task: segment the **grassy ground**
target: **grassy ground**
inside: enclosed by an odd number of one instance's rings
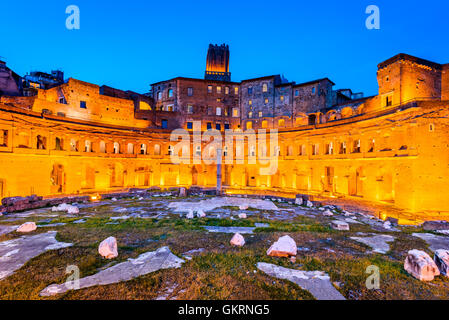
[[[117,220],[118,224],[109,224],[110,217],[127,214],[113,212],[113,207],[145,207],[150,214],[166,211],[160,204],[162,199],[141,202],[129,200],[80,210],[82,215],[89,214],[84,224],[72,224],[81,217],[67,217],[63,214],[50,218],[32,216],[14,221],[7,221],[11,216],[1,218],[0,224],[19,224],[25,221],[40,221],[44,219],[51,219],[51,223],[65,222],[64,226],[37,229],[34,233],[58,230],[58,241],[74,243],[72,247],[46,252],[31,260],[11,276],[0,282],[0,299],[154,299],[162,296],[168,299],[314,299],[308,292],[291,282],[270,277],[256,269],[257,262],[267,262],[299,270],[319,270],[327,272],[337,289],[348,299],[449,299],[449,280],[441,275],[430,283],[420,282],[405,272],[402,264],[409,249],[421,249],[431,253],[423,240],[410,235],[411,232],[421,232],[419,228],[404,229],[404,232],[388,232],[397,239],[390,245],[390,251],[384,255],[370,252],[370,248],[349,238],[359,232],[379,233],[367,225],[351,224],[351,231],[336,231],[329,228],[330,218],[317,214],[316,218],[298,216],[287,221],[268,220],[264,211],[253,210],[248,219],[197,218],[190,220],[171,214],[162,218],[132,218],[125,220]],[[52,283],[63,283],[68,276],[65,272],[67,265],[79,266],[81,277],[91,275],[104,268],[137,256],[143,252],[155,250],[163,246],[169,246],[171,251],[179,257],[186,251],[203,248],[203,252],[186,261],[181,268],[161,270],[126,282],[83,289],[48,298],[39,297],[39,292]],[[232,234],[208,233],[200,226],[254,226],[255,222],[269,223],[268,227],[256,229],[253,235],[244,235],[246,243],[243,248],[232,247],[229,243]],[[274,258],[266,255],[266,251],[272,243],[285,234],[289,234],[300,248],[295,263],[286,258]],[[112,260],[103,259],[98,253],[98,244],[108,236],[116,236],[119,246],[119,257]],[[369,265],[376,265],[380,271],[380,290],[367,290],[365,283],[369,275],[366,270]],[[22,236],[14,232],[0,237],[0,242]],[[238,208],[230,207],[226,209],[237,214]],[[286,209],[294,206],[283,204]]]

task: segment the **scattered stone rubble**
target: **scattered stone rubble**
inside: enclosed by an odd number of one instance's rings
[[[347,222],[339,220],[333,220],[331,223],[331,227],[336,230],[338,230],[349,231],[349,224]]]
[[[100,243],[98,250],[100,255],[107,259],[112,259],[117,257],[118,255],[117,246],[117,242],[115,237],[108,237]]]
[[[411,275],[419,280],[424,281],[433,281],[434,277],[440,274],[439,270],[436,264],[426,252],[419,250],[414,249],[409,251],[404,263],[404,269]]]
[[[25,233],[31,232],[37,229],[35,222],[27,222],[18,227],[16,231],[18,232]]]
[[[77,214],[79,213],[79,209],[77,206],[64,203],[62,203],[57,206],[53,206],[52,209],[53,212],[66,212],[69,214]]]
[[[449,276],[449,250],[440,249],[435,251],[434,257],[434,261],[438,268],[441,274],[447,277]]]
[[[279,257],[283,257],[296,256],[297,252],[297,246],[295,242],[290,236],[286,235],[284,236],[279,238],[267,251],[267,255],[272,256]]]
[[[236,246],[243,246],[245,243],[244,237],[240,234],[239,233],[235,233],[231,240],[230,239],[230,244]]]

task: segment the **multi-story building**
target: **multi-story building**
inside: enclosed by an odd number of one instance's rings
[[[236,143],[222,146],[225,154],[236,160],[247,159],[241,163],[223,163],[223,190],[230,191],[304,193],[381,202],[414,212],[449,214],[449,204],[445,192],[449,184],[449,136],[448,132],[449,104],[449,64],[441,64],[403,54],[398,55],[378,65],[379,95],[364,97],[347,89],[333,90],[334,83],[327,78],[300,84],[290,82],[278,75],[231,82],[229,70],[229,53],[226,46],[210,46],[205,79],[177,78],[152,84],[151,94],[143,95],[88,83],[71,78],[51,88],[37,88],[34,96],[16,96],[4,94],[0,99],[0,196],[76,194],[133,187],[215,186],[217,165],[211,163],[191,161],[198,151],[211,149],[208,141],[190,139],[188,151],[181,156],[189,161],[177,164],[172,158],[177,142],[170,139],[171,130],[181,128],[189,132],[200,121],[202,131],[232,129],[236,135],[245,134],[252,129],[278,129],[278,139],[266,148],[256,148],[250,140],[245,140],[243,148]],[[267,166],[266,159],[276,159],[275,171],[264,175],[259,169]],[[255,162],[248,161],[257,151],[258,157]]]

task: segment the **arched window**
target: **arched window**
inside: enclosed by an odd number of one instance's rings
[[[57,137],[55,139],[55,150],[63,150],[63,140],[61,138]]]
[[[78,144],[77,140],[73,139],[71,139],[70,144],[70,151],[78,151]]]
[[[265,82],[262,87],[262,91],[265,92],[269,91],[268,90],[268,86]]]
[[[147,148],[146,144],[141,144],[140,149],[140,154],[144,155],[147,154]]]
[[[44,137],[40,135],[39,134],[36,138],[36,148],[39,149],[43,150],[46,149],[46,137]]]
[[[85,143],[84,153],[85,152],[91,152],[91,144],[90,140],[86,140]]]
[[[114,154],[119,154],[120,152],[120,146],[118,142],[114,142],[113,146],[114,152]]]
[[[275,151],[275,155],[278,156],[282,155],[281,154],[281,150],[279,146],[275,146],[274,151]]]
[[[132,143],[128,143],[127,146],[127,153],[129,154],[133,154],[134,152],[134,144]]]
[[[106,151],[106,145],[104,141],[100,141],[99,145],[100,153],[105,153]]]
[[[278,123],[279,125],[279,127],[284,127],[285,125],[285,120],[283,119],[279,119]]]

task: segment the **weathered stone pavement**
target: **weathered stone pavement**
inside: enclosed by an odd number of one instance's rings
[[[158,250],[144,253],[140,255],[135,259],[128,259],[128,261],[123,262],[101,271],[93,275],[79,279],[79,288],[73,288],[76,289],[80,289],[100,285],[106,285],[130,280],[137,277],[162,269],[175,268],[179,268],[185,261],[172,254],[168,247],[163,247]],[[62,284],[53,284],[44,289],[40,293],[41,296],[49,296],[63,293],[72,289],[72,288],[64,283]]]
[[[364,244],[372,248],[374,252],[385,254],[390,250],[389,242],[392,242],[396,239],[392,236],[388,235],[371,235],[373,236],[361,237],[349,237],[352,239],[359,242]]]
[[[55,231],[50,231],[48,232],[30,236],[26,235],[16,239],[0,242],[0,280],[1,280],[9,276],[19,269],[28,261],[46,251],[50,250],[54,250],[71,246],[73,244],[60,242],[55,239],[57,232]]]
[[[413,233],[412,235],[416,237],[420,238],[427,242],[429,245],[430,250],[434,251],[440,249],[442,249],[449,250],[449,237],[445,236],[440,236],[429,233]]]
[[[217,197],[209,199],[203,200],[197,202],[171,202],[167,207],[174,209],[175,212],[186,212],[190,210],[194,210],[200,209],[204,211],[204,212],[213,210],[217,208],[229,206],[237,206],[246,205],[251,208],[263,210],[280,210],[275,204],[268,200],[255,199],[249,198],[227,197]]]
[[[257,268],[267,274],[273,277],[290,281],[298,285],[303,289],[308,291],[318,300],[346,300],[344,296],[334,287],[330,281],[330,277],[325,273],[321,271],[305,271],[290,269],[267,263],[259,262],[257,264]]]
[[[20,225],[12,225],[14,226],[6,225],[0,225],[0,235],[7,234],[16,230],[19,226]]]
[[[204,226],[202,227],[208,231],[208,232],[219,233],[230,233],[235,234],[233,233],[248,234],[252,234],[255,228],[257,227],[232,227],[212,226]]]

